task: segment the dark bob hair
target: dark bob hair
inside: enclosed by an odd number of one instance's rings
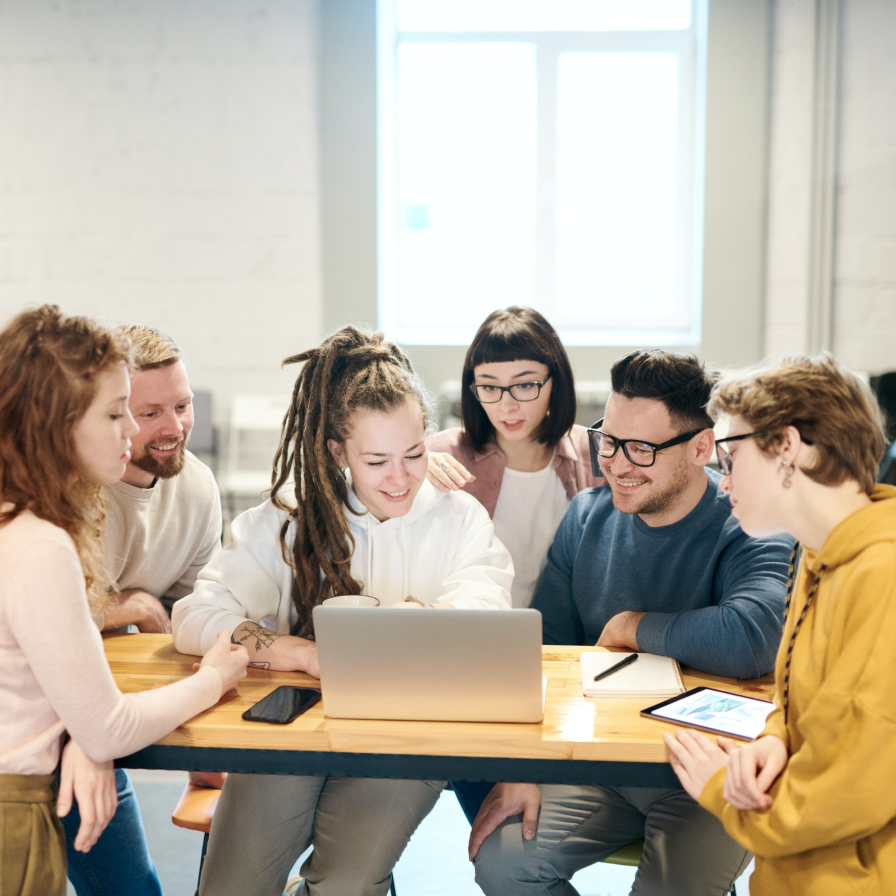
[[[466,354],[462,376],[461,401],[461,416],[464,429],[474,450],[481,452],[494,435],[494,429],[484,409],[473,393],[474,368],[480,364],[527,360],[543,363],[548,367],[552,384],[547,414],[533,434],[533,438],[552,448],[569,432],[576,418],[576,400],[573,374],[568,356],[555,330],[540,313],[526,306],[511,306],[490,314],[479,328]]]

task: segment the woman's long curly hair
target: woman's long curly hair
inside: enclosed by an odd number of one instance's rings
[[[0,526],[27,510],[66,531],[73,540],[79,556],[91,605],[102,610],[112,583],[105,570],[101,534],[107,508],[99,485],[88,478],[78,462],[73,429],[86,412],[96,393],[98,375],[121,363],[132,364],[128,340],[85,317],[65,317],[57,306],[47,305],[18,314],[0,332],[0,506],[12,505],[0,511]]]
[[[327,338],[320,347],[287,358],[282,364],[305,362],[295,382],[290,408],[285,416],[272,473],[272,503],[290,514],[280,531],[281,554],[294,572],[292,597],[299,617],[294,632],[307,638],[313,635],[312,610],[331,590],[333,595],[360,594],[362,586],[351,574],[351,559],[355,545],[343,507],[348,507],[348,486],[343,474],[327,446],[328,439],[343,443],[350,434],[352,413],[360,409],[389,412],[411,399],[420,404],[425,429],[434,415],[431,399],[407,357],[395,344],[385,341],[383,334],[346,326]],[[296,528],[293,543],[287,541],[287,532],[294,519]],[[293,487],[293,501],[285,501],[287,482]]]

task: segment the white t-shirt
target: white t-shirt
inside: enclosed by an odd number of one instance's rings
[[[523,472],[505,468],[493,521],[496,534],[510,552],[513,561],[515,572],[511,593],[514,607],[528,607],[546,564],[546,556],[559,526],[570,504],[565,488],[556,474],[553,461],[538,472]]]
[[[175,601],[191,593],[199,572],[221,548],[222,511],[219,491],[212,471],[187,450],[185,467],[172,479],[158,480],[153,488],[139,488],[120,481],[103,487],[109,510],[103,533],[103,542],[108,573],[120,590],[141,589],[159,598],[170,611]]]

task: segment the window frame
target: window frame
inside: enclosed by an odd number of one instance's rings
[[[708,0],[703,285],[700,345],[668,347],[694,352],[712,364],[741,368],[759,362],[764,354],[765,259],[771,14],[768,0]],[[317,84],[321,210],[320,248],[323,279],[323,320],[327,332],[349,323],[377,326],[377,112],[376,0],[330,0],[318,6]],[[443,381],[457,378],[467,346],[403,344],[424,380],[436,391]],[[603,380],[612,361],[630,349],[651,347],[647,340],[625,346],[568,346],[576,376],[584,380]]]
[[[396,0],[377,0],[378,167],[378,325],[401,341],[422,344],[463,345],[471,340],[478,322],[434,328],[404,326],[400,318],[399,271],[400,210],[398,206],[397,61],[400,44],[501,43],[525,43],[535,46],[537,72],[534,305],[553,322],[565,344],[614,346],[646,341],[656,345],[699,345],[701,337],[705,99],[707,0],[691,0],[691,21],[688,29],[607,31],[470,30],[466,31],[398,31],[396,24]],[[677,267],[675,297],[676,312],[687,324],[651,327],[581,324],[564,317],[559,311],[557,175],[559,119],[559,66],[562,53],[633,53],[672,52],[678,57],[680,77],[676,187],[685,198],[678,207],[676,229],[683,247],[676,247]]]

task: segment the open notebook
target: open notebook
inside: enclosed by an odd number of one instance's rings
[[[649,695],[674,695],[685,691],[678,662],[672,658],[641,652],[637,661],[595,683],[594,677],[626,657],[627,653],[595,651],[581,653],[581,666],[583,693],[587,696],[623,697]]]

